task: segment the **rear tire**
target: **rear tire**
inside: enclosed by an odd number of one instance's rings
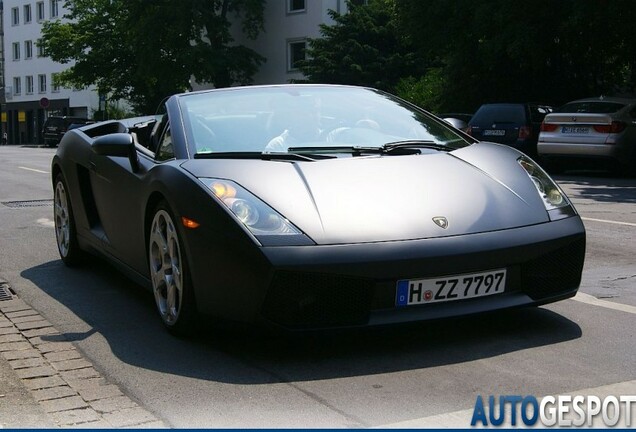
[[[62,174],[58,174],[55,179],[54,192],[54,219],[57,245],[60,256],[63,262],[68,266],[75,266],[81,263],[85,255],[84,251],[80,249],[77,238],[76,226],[66,183]]]
[[[178,336],[185,336],[192,332],[197,319],[196,303],[185,252],[181,238],[179,226],[175,224],[173,214],[166,202],[162,200],[154,210],[148,238],[148,258],[151,283],[157,309],[164,325],[171,334]]]

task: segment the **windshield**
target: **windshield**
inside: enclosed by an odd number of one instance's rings
[[[451,128],[400,100],[382,92],[363,88],[336,86],[291,85],[287,86],[259,87],[227,89],[186,95],[179,99],[187,135],[197,154],[250,152],[267,153],[288,152],[290,148],[297,149],[310,148],[381,147],[386,144],[404,141],[421,141],[445,147],[451,150],[469,145],[468,141]]]

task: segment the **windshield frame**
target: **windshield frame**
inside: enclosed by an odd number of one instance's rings
[[[270,96],[274,99],[289,100],[296,96],[307,99],[314,98],[320,105],[321,122],[331,121],[335,123],[346,122],[338,116],[339,108],[343,113],[347,109],[336,105],[336,101],[342,104],[352,95],[360,99],[351,104],[354,115],[376,114],[372,111],[384,108],[395,110],[396,114],[391,112],[392,116],[400,115],[399,122],[410,122],[428,132],[433,131],[439,135],[433,137],[435,142],[442,145],[446,142],[452,142],[451,151],[478,142],[473,137],[453,128],[430,113],[398,97],[376,89],[354,86],[314,84],[291,84],[283,85],[234,87],[179,94],[177,99],[186,141],[190,155],[221,152],[226,154],[245,152],[280,152],[280,149],[266,150],[268,135],[258,143],[245,141],[245,149],[237,148],[229,144],[223,149],[216,149],[201,143],[215,139],[220,135],[214,134],[207,138],[202,137],[207,132],[195,131],[195,122],[201,123],[202,115],[206,121],[212,120],[224,125],[224,115],[228,121],[228,127],[231,131],[250,130],[247,124],[256,119],[263,122],[267,115],[272,117],[288,108],[284,103],[272,108],[269,113],[263,108],[263,101],[257,99]],[[391,135],[387,132],[400,127],[380,117],[386,130],[358,130],[352,126],[348,128],[359,134],[373,136],[376,142],[327,142],[322,144],[338,146],[380,147],[389,142],[423,139],[419,137],[410,137],[402,135]],[[240,110],[225,109],[233,100],[238,106],[250,99],[254,101],[248,109]],[[353,108],[368,101],[369,107],[364,113],[362,109],[356,112]],[[316,141],[306,141],[306,147],[317,146]],[[217,95],[218,99],[215,104],[210,104]],[[241,116],[245,116],[245,122],[241,122]],[[430,139],[432,135],[426,135],[424,139]],[[374,119],[369,122],[377,123]],[[235,126],[231,129],[232,121]]]

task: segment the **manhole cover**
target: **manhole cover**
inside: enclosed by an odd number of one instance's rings
[[[15,201],[6,201],[1,203],[10,208],[19,208],[36,207],[53,206],[53,199],[46,199],[44,200],[37,200]]]

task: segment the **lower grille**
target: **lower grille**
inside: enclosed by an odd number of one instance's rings
[[[284,326],[293,328],[316,327],[345,326],[363,324],[367,322],[373,289],[373,281],[336,275],[280,271],[276,273],[273,279],[265,301],[264,310],[265,316],[272,321]]]
[[[363,325],[368,322],[371,309],[395,309],[395,281],[381,281],[330,274],[284,271],[278,271],[274,275],[264,303],[263,314],[269,320],[285,327],[296,329]],[[539,255],[539,245],[521,254],[519,261],[507,263],[501,256],[497,258],[508,270],[508,292],[524,292],[533,300],[537,302],[571,292],[579,286],[585,253],[585,237],[579,237],[570,243]],[[473,268],[456,270],[466,272],[477,271]],[[535,256],[525,262],[523,255]],[[427,263],[422,263],[422,267],[426,267]],[[480,301],[490,301],[486,298]]]
[[[534,300],[538,300],[570,291],[578,287],[580,283],[585,253],[585,239],[579,239],[564,247],[547,253],[526,263],[522,264],[522,290]]]

